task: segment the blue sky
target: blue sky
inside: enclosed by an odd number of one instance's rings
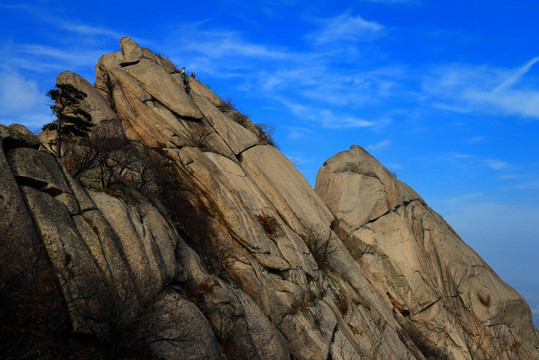
[[[125,34],[155,52],[167,54],[178,67],[184,66],[223,98],[228,97],[254,121],[275,125],[277,142],[314,186],[316,172],[326,159],[356,143],[364,147],[405,182],[412,186],[505,280],[523,294],[539,317],[539,220],[539,57],[539,1],[446,0],[297,1],[293,0],[184,2],[180,1],[102,1],[82,2],[45,0],[0,2],[0,124],[23,123],[33,130],[52,120],[44,93],[54,86],[56,74],[65,70],[75,71],[93,83],[95,76],[94,67],[101,54],[119,50],[118,40]]]

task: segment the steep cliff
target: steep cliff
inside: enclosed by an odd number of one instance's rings
[[[526,303],[489,268],[413,190],[396,180],[378,163],[357,146],[329,160],[321,169],[315,192],[290,161],[272,146],[260,128],[225,103],[197,80],[183,75],[170,61],[142,48],[128,38],[120,40],[121,51],[104,55],[97,64],[95,87],[74,73],[61,73],[56,82],[71,84],[89,95],[81,105],[97,124],[88,139],[68,144],[62,163],[51,153],[50,134],[41,134],[42,142],[19,126],[1,127],[1,197],[9,199],[1,229],[16,229],[5,244],[20,238],[46,251],[35,255],[52,272],[72,335],[84,336],[87,354],[113,357],[132,356],[178,359],[353,359],[411,359],[440,358],[471,359],[509,358],[533,359],[539,357],[539,338]]]
[[[362,148],[356,145],[325,162],[317,175],[316,190],[335,215],[337,224],[336,230],[346,247],[378,290],[386,293],[394,308],[413,324],[431,341],[447,351],[454,359],[481,358],[501,358],[508,357],[533,358],[537,356],[537,333],[531,323],[531,313],[528,306],[519,294],[501,280],[494,272],[454,231],[439,215],[427,206],[424,200],[405,184],[400,181]]]

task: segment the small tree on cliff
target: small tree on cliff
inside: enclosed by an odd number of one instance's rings
[[[57,157],[61,158],[61,144],[62,136],[83,136],[87,134],[94,125],[90,114],[78,106],[81,100],[88,96],[87,94],[79,90],[70,84],[56,84],[54,89],[48,90],[47,95],[52,99],[53,103],[50,107],[57,120],[44,126],[42,130],[53,130],[57,131],[56,148]]]

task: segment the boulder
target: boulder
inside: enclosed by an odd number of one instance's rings
[[[8,149],[20,147],[25,147],[37,149],[41,144],[38,137],[32,133],[22,125],[18,124],[12,124],[8,127],[0,124],[0,138],[2,141],[3,149]]]

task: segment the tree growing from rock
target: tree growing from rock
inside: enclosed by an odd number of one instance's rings
[[[61,158],[61,142],[63,136],[83,136],[87,134],[94,125],[90,114],[78,106],[83,99],[87,97],[87,94],[79,90],[70,84],[56,84],[54,89],[48,90],[47,95],[52,99],[53,103],[50,107],[57,120],[44,126],[42,130],[54,130],[57,132],[56,147],[57,158]]]

